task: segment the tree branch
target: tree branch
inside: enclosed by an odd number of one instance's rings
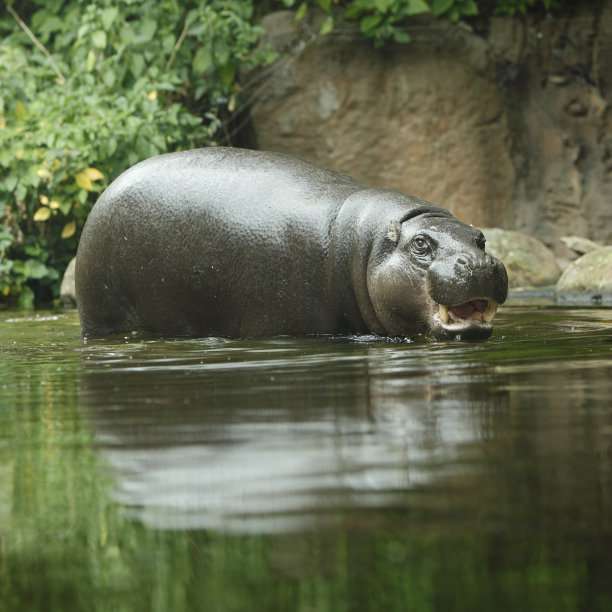
[[[66,80],[64,76],[55,63],[47,49],[44,46],[36,37],[11,6],[7,4],[6,6],[10,14],[11,14],[18,24],[25,32],[32,41],[41,51],[45,56],[51,65],[57,76],[60,84],[64,84]]]
[[[189,30],[190,24],[189,22],[186,22],[184,27],[173,49],[170,57],[165,68],[167,72],[175,60],[176,55],[186,36]]]

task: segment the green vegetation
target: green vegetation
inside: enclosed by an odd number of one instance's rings
[[[322,35],[332,30],[339,19],[343,18],[359,21],[361,31],[365,37],[373,39],[375,46],[379,47],[389,41],[400,43],[410,42],[410,37],[404,28],[407,18],[428,13],[432,13],[436,17],[446,18],[455,23],[464,18],[474,17],[483,14],[525,14],[529,8],[536,8],[540,6],[546,9],[550,8],[552,0],[371,0],[282,0],[283,4],[290,8],[297,7],[297,17],[305,16],[310,6],[315,6],[321,9],[328,15],[321,27]]]
[[[0,304],[31,308],[35,302],[47,302],[58,296],[61,274],[75,252],[82,226],[98,194],[121,172],[141,159],[165,152],[213,144],[222,139],[228,119],[241,108],[239,70],[264,66],[275,60],[275,53],[257,46],[262,30],[255,24],[261,12],[286,7],[296,10],[296,19],[304,16],[311,5],[327,12],[320,34],[329,33],[341,17],[359,21],[362,32],[378,46],[389,40],[402,43],[410,41],[402,26],[408,17],[427,12],[456,21],[479,13],[476,0],[272,0],[262,4],[251,0],[120,0],[13,0],[0,15],[0,257]],[[521,13],[538,2],[547,8],[551,0],[495,0],[490,12]]]
[[[47,300],[58,295],[61,273],[74,253],[82,225],[99,192],[121,172],[141,159],[169,151],[215,143],[225,113],[233,111],[239,89],[236,77],[239,66],[252,67],[270,62],[275,56],[255,49],[261,30],[252,24],[252,2],[212,0],[207,2],[169,0],[163,3],[154,0],[92,3],[87,0],[35,0],[29,3],[14,3],[0,20],[0,200],[0,301],[17,303],[22,307],[31,307],[36,300]]]

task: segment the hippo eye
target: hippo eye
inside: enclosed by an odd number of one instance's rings
[[[416,255],[420,256],[424,256],[430,254],[432,250],[432,247],[428,239],[422,235],[417,235],[412,239],[411,246],[412,250]]]

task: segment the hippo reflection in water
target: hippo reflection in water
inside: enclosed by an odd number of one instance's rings
[[[132,330],[146,330],[163,335],[249,337],[255,336],[366,333],[407,337],[427,333],[438,339],[482,339],[490,336],[496,308],[507,298],[507,276],[503,264],[486,253],[483,233],[455,219],[448,211],[396,191],[372,188],[346,175],[286,155],[229,148],[208,148],[158,156],[135,165],[111,184],[94,206],[81,237],[76,264],[76,293],[83,334],[92,338]]]

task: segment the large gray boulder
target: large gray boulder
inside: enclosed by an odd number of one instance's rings
[[[76,258],[73,258],[69,263],[64,273],[60,290],[60,301],[64,307],[71,308],[76,306],[75,277],[75,264]]]
[[[587,253],[570,264],[565,270],[557,282],[555,290],[555,300],[561,304],[569,304],[588,305],[597,304],[612,306],[612,246],[607,246]]]
[[[525,287],[537,287],[554,285],[559,278],[560,270],[553,253],[543,242],[533,236],[515,231],[492,228],[482,229],[487,241],[487,252],[504,262],[508,275],[510,288]]]

